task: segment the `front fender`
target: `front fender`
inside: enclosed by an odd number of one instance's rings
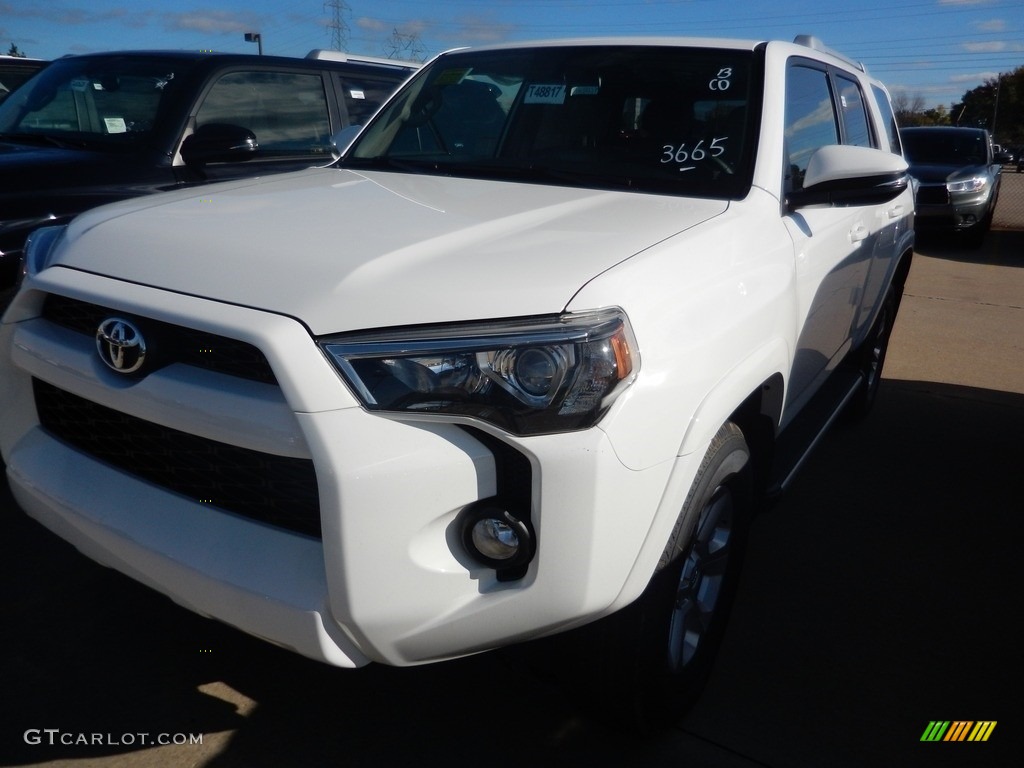
[[[720,427],[750,395],[758,392],[764,387],[773,387],[772,391],[765,392],[765,400],[770,406],[768,415],[776,426],[781,420],[782,405],[785,401],[785,387],[788,383],[788,373],[792,363],[792,352],[790,347],[782,338],[773,338],[750,354],[727,372],[703,398],[690,420],[676,455],[684,456],[707,446]],[[780,385],[769,383],[777,373],[782,375],[782,391],[776,391]]]

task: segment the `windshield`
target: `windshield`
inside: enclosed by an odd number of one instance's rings
[[[412,80],[365,130],[341,162],[348,168],[371,168],[723,198],[743,197],[749,189],[757,111],[751,103],[753,53],[749,51],[622,45],[542,47],[500,51],[458,52],[441,56]]]
[[[978,165],[985,164],[987,159],[987,138],[984,132],[979,130],[933,131],[919,131],[903,130],[902,135],[905,156],[909,162],[917,164],[958,165]]]
[[[161,102],[173,87],[176,65],[180,67],[182,62],[163,57],[136,56],[70,58],[56,61],[15,92],[0,105],[0,137],[8,139],[41,140],[85,146],[93,144],[115,146],[134,144],[147,137],[153,129]]]

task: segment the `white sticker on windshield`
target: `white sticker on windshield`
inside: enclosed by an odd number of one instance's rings
[[[350,90],[350,97],[353,99],[365,99],[365,94],[363,90],[356,90],[352,89],[354,90]]]
[[[126,121],[120,117],[108,117],[103,119],[108,134],[112,134],[127,133],[127,128]]]
[[[564,84],[531,84],[527,88],[524,98],[524,104],[563,104],[565,99],[566,87]]]

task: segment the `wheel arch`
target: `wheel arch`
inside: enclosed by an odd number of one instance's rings
[[[776,429],[781,419],[785,395],[785,375],[789,362],[789,346],[780,338],[776,338],[748,356],[731,370],[703,399],[691,418],[680,444],[674,466],[645,542],[624,585],[612,607],[617,610],[632,602],[648,585],[653,575],[659,571],[666,548],[670,546],[692,486],[696,471],[715,436],[726,422],[733,421],[743,434],[748,443],[755,494],[764,489],[770,471]]]
[[[734,420],[746,433],[759,431],[769,426],[773,435],[782,417],[787,381],[783,372],[789,370],[791,357],[790,348],[782,339],[776,338],[748,356],[731,370],[703,399],[691,418],[679,448],[678,455],[683,456],[707,446],[722,424]]]
[[[896,288],[897,308],[902,297],[913,259],[913,251],[912,247],[908,247],[900,256],[899,260],[893,274],[892,285]]]

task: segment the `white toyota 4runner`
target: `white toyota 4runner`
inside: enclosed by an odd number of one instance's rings
[[[893,114],[884,88],[857,65],[803,36],[792,43],[694,39],[600,39],[460,50],[437,56],[388,101],[335,165],[263,179],[231,182],[113,204],[34,234],[25,256],[24,280],[1,325],[0,442],[12,491],[24,510],[83,551],[197,611],[310,657],[341,666],[421,664],[562,632],[592,623],[608,686],[655,720],[697,690],[727,613],[749,515],[761,499],[782,490],[817,437],[839,414],[863,414],[873,398],[913,249],[913,202]]]

